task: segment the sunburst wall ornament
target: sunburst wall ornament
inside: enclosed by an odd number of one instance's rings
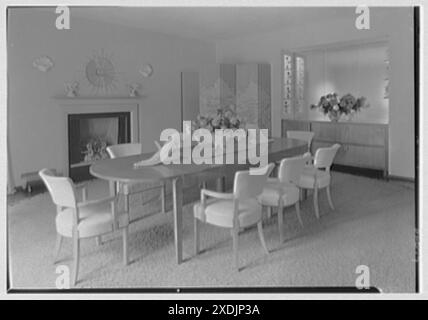
[[[112,62],[112,54],[106,54],[103,49],[102,51],[96,52],[91,56],[86,64],[85,69],[85,74],[88,81],[92,87],[92,90],[96,93],[102,92],[107,93],[117,88],[117,73]]]

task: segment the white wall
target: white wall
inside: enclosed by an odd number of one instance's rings
[[[127,96],[126,84],[135,81],[142,83],[144,94],[140,111],[140,138],[146,151],[154,150],[153,140],[158,139],[162,129],[170,127],[180,128],[180,71],[197,70],[206,64],[215,62],[215,46],[209,43],[119,26],[102,22],[97,22],[76,18],[71,11],[71,30],[56,30],[55,25],[55,13],[20,8],[10,10],[8,21],[8,86],[9,90],[8,111],[8,131],[11,165],[16,185],[22,185],[21,174],[45,167],[60,169],[62,165],[61,149],[63,128],[60,109],[51,97],[64,94],[64,82],[74,80],[80,81],[81,95],[90,95],[89,83],[85,80],[84,67],[94,51],[104,50],[106,54],[113,54],[112,60],[119,77],[118,90],[110,94],[117,96]],[[55,65],[53,69],[46,73],[38,71],[32,67],[32,60],[42,55],[49,55],[54,61]],[[155,70],[150,79],[139,76],[138,69],[143,63],[150,63]]]
[[[390,129],[389,133],[390,141],[389,174],[404,177],[414,177],[414,101],[413,42],[413,16],[411,8],[370,8],[370,30],[356,30],[355,25],[355,20],[342,18],[322,23],[311,24],[307,21],[302,21],[302,25],[297,27],[220,42],[216,46],[217,63],[229,63],[252,62],[271,63],[273,136],[279,136],[281,129],[281,50],[297,51],[302,48],[319,45],[350,41],[383,37],[389,37],[390,53],[390,80],[389,119]]]
[[[318,120],[325,120],[329,118],[317,109],[310,109],[310,104],[317,104],[321,96],[335,91],[340,96],[349,93],[353,94],[356,98],[362,96],[366,97],[370,107],[355,114],[352,121],[356,122],[373,123],[380,123],[387,124],[389,115],[388,102],[389,99],[385,99],[385,88],[388,76],[386,58],[387,46],[383,43],[377,43],[373,44],[362,44],[324,50],[319,50],[300,53],[304,56],[306,65],[305,94],[305,108],[304,112],[298,114],[299,119]]]
[[[88,93],[88,84],[84,78],[84,65],[95,50],[104,49],[106,53],[113,53],[113,62],[119,74],[118,91],[113,95],[126,95],[125,83],[137,81],[143,85],[145,95],[140,115],[140,136],[145,150],[153,150],[153,140],[158,138],[162,129],[168,127],[180,128],[180,71],[199,71],[204,65],[215,62],[224,63],[257,62],[271,64],[273,134],[279,137],[281,126],[281,49],[293,50],[306,47],[348,41],[385,37],[389,37],[391,72],[389,109],[390,137],[390,174],[405,177],[414,177],[414,143],[413,28],[412,12],[410,8],[383,9],[371,8],[371,29],[362,31],[355,28],[353,20],[342,19],[315,24],[305,21],[298,27],[226,41],[218,42],[216,46],[209,43],[77,18],[72,15],[71,30],[57,30],[54,26],[56,14],[20,8],[10,10],[8,22],[8,133],[11,165],[15,181],[19,186],[22,182],[20,176],[23,172],[35,171],[43,167],[61,168],[61,156],[57,149],[62,143],[60,111],[51,97],[62,94],[64,81],[79,80],[82,94]],[[54,59],[55,67],[45,74],[32,68],[33,59],[42,55],[48,55]],[[153,77],[146,79],[139,76],[138,67],[144,63],[151,63],[154,68]]]

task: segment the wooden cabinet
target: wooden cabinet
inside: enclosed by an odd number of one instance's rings
[[[382,170],[385,178],[388,173],[388,125],[384,124],[375,124],[346,122],[332,123],[334,122],[312,121],[282,120],[282,134],[285,138],[287,130],[305,130],[314,132],[314,137],[311,150],[313,155],[318,148],[330,146],[336,142],[342,145],[333,163],[340,165],[371,169]]]
[[[286,137],[287,136],[286,131],[288,130],[307,131],[311,131],[311,123],[307,121],[287,120],[282,120],[282,137]]]

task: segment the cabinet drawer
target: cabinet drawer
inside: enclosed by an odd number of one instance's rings
[[[384,126],[368,125],[343,125],[341,127],[340,134],[337,140],[345,143],[349,143],[365,145],[370,146],[385,146],[387,133]]]
[[[371,146],[385,146],[387,134],[386,127],[381,125],[365,125],[337,123],[312,123],[312,131],[314,132],[316,139],[323,141],[329,141],[333,142],[357,144]]]
[[[386,168],[386,160],[385,149],[380,147],[366,146],[359,146],[346,144],[342,144],[335,157],[334,162],[336,164],[367,168],[378,169],[382,169],[382,170]],[[332,145],[331,143],[322,142],[318,141],[313,141],[313,152],[322,147],[328,147]]]
[[[311,126],[311,129],[314,133],[314,137],[317,139],[325,141],[330,141],[334,142],[336,141],[340,141],[340,128],[337,124],[325,123],[318,123],[314,122]]]
[[[386,167],[385,162],[386,161],[384,148],[376,147],[363,146],[343,145],[340,151],[337,155],[337,159],[336,163],[339,164],[349,165],[359,167],[363,167],[377,169],[383,169]]]
[[[282,137],[286,137],[287,136],[286,132],[289,130],[306,131],[310,131],[310,122],[305,121],[291,120],[282,120]]]

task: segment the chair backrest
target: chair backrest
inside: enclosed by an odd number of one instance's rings
[[[76,197],[74,185],[71,179],[67,177],[59,177],[54,175],[50,170],[46,169],[39,170],[39,175],[42,179],[46,186],[51,196],[53,202],[58,206],[76,208]]]
[[[307,162],[310,158],[309,153],[304,155],[295,157],[286,158],[281,161],[279,166],[278,175],[279,180],[283,183],[289,183],[298,184],[300,180],[300,176],[302,175],[304,169]]]
[[[108,153],[111,158],[116,158],[129,156],[141,154],[142,152],[142,145],[139,143],[127,143],[123,144],[120,144],[109,146],[106,149]]]
[[[250,170],[238,171],[235,173],[233,190],[234,196],[238,199],[243,200],[241,199],[255,198],[261,193],[266,182],[268,177],[274,168],[274,163],[268,164],[266,169],[264,168],[260,169],[265,173],[261,174],[250,174]]]
[[[321,148],[317,149],[317,150],[314,157],[314,166],[317,168],[325,168],[330,171],[330,166],[332,165],[334,158],[337,152],[340,147],[340,144],[334,144],[333,146],[325,148]]]
[[[306,141],[308,145],[308,150],[310,150],[312,140],[314,136],[314,132],[308,131],[296,131],[290,130],[288,131],[287,132],[287,138],[302,140]]]

